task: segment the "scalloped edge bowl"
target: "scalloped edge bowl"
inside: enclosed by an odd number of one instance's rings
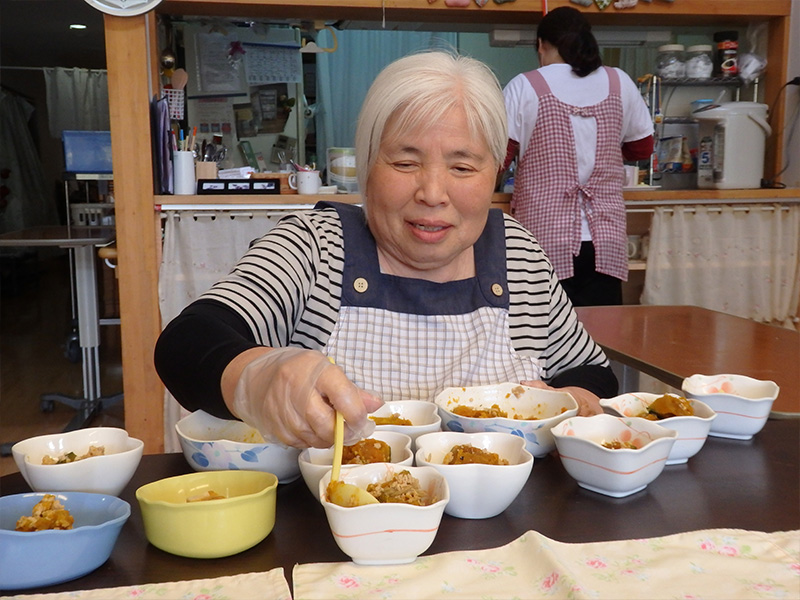
[[[318,498],[319,482],[322,477],[332,469],[333,447],[327,448],[308,448],[301,451],[298,460],[301,473],[307,486],[313,495]],[[392,463],[407,466],[413,466],[414,455],[411,449],[412,440],[408,435],[391,431],[376,431],[369,438],[384,441],[392,448]],[[342,471],[353,468],[359,465],[342,465]]]
[[[131,514],[130,504],[112,495],[70,491],[54,493],[75,519],[72,530],[51,530],[36,532],[18,532],[14,530],[18,517],[31,514],[33,507],[46,492],[38,492],[5,496],[0,498],[0,590],[14,590],[52,585],[79,578],[97,569],[109,559],[123,526]]]
[[[450,489],[450,501],[445,508],[445,513],[458,518],[483,519],[498,515],[509,507],[527,482],[534,464],[534,458],[525,448],[525,441],[519,436],[498,432],[465,433],[455,432],[435,432],[419,437],[417,441],[418,448],[414,458],[417,466],[430,466],[442,474],[447,481]],[[445,456],[453,446],[458,444],[468,444],[497,454],[508,461],[509,465],[470,464],[450,465],[441,464]]]
[[[24,479],[33,490],[39,492],[71,491],[106,494],[117,497],[130,481],[139,465],[143,453],[144,445],[142,441],[131,437],[124,429],[112,427],[90,427],[67,432],[37,436],[18,442],[12,446],[13,458]],[[69,463],[53,465],[41,465],[42,458],[48,454],[55,457],[66,452],[86,453],[91,445],[105,446],[105,454]]]
[[[544,457],[556,447],[551,432],[552,427],[563,420],[576,415],[578,411],[578,404],[572,395],[566,392],[534,388],[516,383],[508,382],[495,385],[446,388],[436,396],[435,401],[442,419],[442,430],[475,433],[487,431],[508,433],[522,437],[526,442],[526,449],[536,458]],[[450,410],[460,404],[474,408],[488,408],[495,404],[509,414],[517,413],[529,416],[542,415],[534,420],[503,418],[470,418],[457,415]],[[513,391],[519,388],[524,392],[517,396]]]
[[[278,477],[279,483],[288,483],[300,477],[300,469],[297,459],[301,450],[278,443],[263,442],[258,430],[241,421],[220,419],[201,410],[197,410],[177,422],[175,428],[185,458],[195,471],[236,470],[252,470],[272,473]]]
[[[376,431],[391,431],[408,435],[412,441],[412,451],[416,450],[415,441],[418,436],[428,433],[441,430],[441,419],[436,407],[432,402],[421,400],[399,400],[386,402],[382,407],[369,415],[374,416],[387,417],[394,413],[413,422],[411,426],[401,425],[376,425]]]
[[[707,375],[695,374],[683,380],[681,388],[687,398],[696,399],[706,403],[717,413],[717,417],[712,424],[709,432],[711,436],[742,440],[749,440],[763,428],[771,412],[772,406],[780,391],[779,386],[773,381],[756,379],[743,375],[729,374]]]
[[[688,399],[694,410],[694,416],[677,416],[653,421],[667,428],[672,429],[678,432],[678,437],[667,459],[667,465],[683,464],[699,452],[706,442],[710,429],[717,415],[707,404],[696,399]],[[651,403],[664,394],[641,392],[622,394],[610,399],[601,399],[600,404],[605,409],[609,409],[619,416],[637,418]]]
[[[556,425],[553,429],[553,434],[561,461],[566,471],[585,489],[616,498],[622,498],[642,490],[660,475],[666,464],[666,460],[678,435],[676,431],[663,427],[655,422],[639,418],[617,417],[605,414],[588,417],[572,417]],[[615,440],[630,441],[639,446],[637,449],[609,449],[602,446],[603,441]]]

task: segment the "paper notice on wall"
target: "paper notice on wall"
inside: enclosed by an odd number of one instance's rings
[[[199,94],[229,94],[242,93],[244,87],[241,63],[230,59],[229,55],[231,44],[238,41],[238,37],[234,35],[226,35],[216,32],[212,33],[201,33],[196,36],[196,86]]]
[[[302,56],[297,45],[256,44],[244,43],[245,52],[244,59],[247,84],[253,86],[275,83],[299,83],[303,81]]]

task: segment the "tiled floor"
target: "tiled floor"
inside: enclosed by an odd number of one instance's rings
[[[5,445],[31,436],[62,431],[74,414],[74,410],[58,403],[52,413],[42,413],[39,398],[43,393],[57,392],[76,397],[82,396],[82,369],[80,361],[72,363],[66,355],[67,340],[71,332],[72,314],[68,255],[47,250],[16,265],[24,268],[13,271],[7,267],[14,262],[3,257],[0,261],[4,268],[0,289],[0,443]],[[114,394],[122,391],[119,325],[104,325],[100,331],[101,389],[103,394]],[[93,421],[92,425],[124,426],[124,410],[121,403],[109,408]],[[0,476],[18,469],[10,456],[1,456],[0,461]],[[106,266],[98,267],[101,277]]]

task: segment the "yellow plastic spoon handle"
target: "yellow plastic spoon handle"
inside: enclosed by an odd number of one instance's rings
[[[336,411],[334,438],[334,447],[333,462],[331,476],[331,481],[338,481],[340,477],[340,472],[342,463],[343,449],[344,423],[342,414],[338,411]]]

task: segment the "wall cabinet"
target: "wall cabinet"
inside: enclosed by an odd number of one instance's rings
[[[156,14],[151,12],[133,17],[105,16],[106,45],[116,199],[116,216],[126,427],[132,436],[144,440],[146,453],[154,453],[163,450],[163,388],[154,370],[152,357],[154,344],[161,329],[158,301],[158,277],[161,231],[156,205],[164,200],[153,194],[149,102],[158,91],[154,86],[159,81]],[[543,7],[578,6],[567,0],[518,0],[501,4],[489,3],[482,7],[449,8],[440,0],[431,3],[415,0],[165,0],[155,8],[162,14],[298,20],[365,20],[375,22],[425,22],[470,27],[534,24],[541,18]],[[768,22],[770,76],[764,82],[765,97],[774,98],[786,78],[791,0],[683,0],[674,2],[640,2],[634,10],[597,9],[594,5],[585,9],[593,24],[632,27],[651,25],[684,25],[745,26],[752,21]],[[774,174],[776,165],[782,164],[783,105],[772,107],[776,133],[767,162],[767,171]],[[731,197],[716,191],[719,198]]]

